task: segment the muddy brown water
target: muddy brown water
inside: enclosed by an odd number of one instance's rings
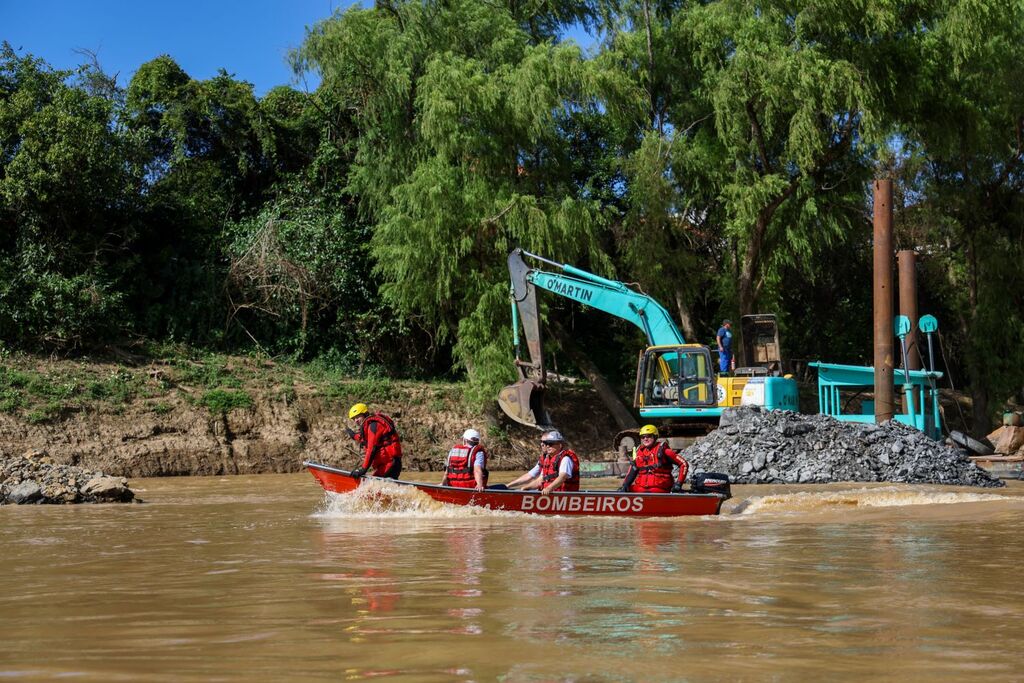
[[[1020,595],[1024,551],[1019,523],[1024,513],[1024,485],[993,491],[907,486],[739,487],[719,517],[672,519],[548,518],[441,506],[411,492],[368,490],[349,497],[328,497],[307,474],[133,480],[144,505],[0,507],[0,679],[102,681],[364,680],[449,681],[805,680],[1011,680],[1024,678],[1018,647],[1024,636],[1024,602]],[[606,480],[588,482],[588,488],[612,487]],[[745,499],[742,514],[730,514]]]

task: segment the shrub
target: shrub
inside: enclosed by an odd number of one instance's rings
[[[199,403],[204,406],[212,413],[225,413],[231,410],[241,408],[249,408],[253,406],[253,401],[250,395],[244,391],[240,391],[224,389],[214,389],[209,391],[205,392]]]

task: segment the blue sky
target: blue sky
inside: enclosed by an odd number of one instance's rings
[[[170,3],[151,0],[0,0],[0,41],[7,40],[20,53],[31,53],[57,68],[73,68],[84,61],[74,50],[81,47],[96,52],[105,72],[118,75],[118,83],[125,86],[138,66],[164,53],[172,57],[195,79],[208,79],[222,67],[238,79],[253,83],[259,97],[278,84],[303,85],[295,82],[286,61],[287,51],[301,43],[307,26],[331,15],[332,10],[349,6],[352,0],[176,0]]]

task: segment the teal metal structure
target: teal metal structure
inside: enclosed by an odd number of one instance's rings
[[[843,421],[869,423],[875,422],[873,401],[861,401],[861,409],[859,413],[850,414],[844,413],[845,408],[841,392],[862,391],[874,391],[874,368],[870,366],[859,366],[813,362],[810,366],[818,369],[819,412]],[[937,382],[944,374],[933,370],[905,370],[894,373],[894,383],[912,397],[914,393],[925,398],[916,407],[911,399],[908,413],[896,413],[893,419],[923,432],[937,441],[942,438],[938,398]],[[908,388],[919,390],[909,392]]]

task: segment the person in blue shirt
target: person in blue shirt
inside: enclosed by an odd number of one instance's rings
[[[733,336],[731,330],[731,320],[725,319],[722,324],[717,333],[717,341],[719,352],[719,360],[720,374],[725,374],[734,369],[735,364],[732,347]]]

